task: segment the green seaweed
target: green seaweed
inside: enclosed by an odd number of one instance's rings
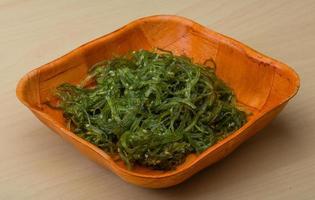
[[[59,100],[59,107],[63,110],[64,116],[69,122],[70,128],[74,133],[109,153],[118,153],[130,170],[134,164],[138,164],[161,170],[173,169],[184,161],[187,154],[194,153],[198,154],[238,129],[246,122],[246,114],[237,108],[233,91],[221,80],[215,74],[215,69],[194,63],[187,57],[174,55],[170,52],[164,52],[160,53],[143,50],[139,50],[124,56],[116,57],[110,60],[103,61],[93,66],[83,84],[78,86],[66,83],[59,86],[55,92]]]

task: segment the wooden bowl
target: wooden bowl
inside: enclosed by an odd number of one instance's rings
[[[162,188],[175,185],[187,179],[204,168],[223,158],[233,151],[239,145],[265,126],[279,113],[290,99],[297,93],[299,86],[299,77],[291,68],[284,64],[255,51],[235,40],[215,32],[192,21],[178,16],[152,16],[139,19],[126,25],[118,30],[85,44],[65,55],[28,73],[19,81],[16,92],[19,99],[24,104],[45,124],[93,160],[112,171],[126,181],[141,186],[151,188]],[[159,171],[137,166],[130,172],[121,160],[114,159],[97,147],[79,137],[67,129],[61,112],[49,108],[46,103],[52,99],[53,89],[65,82],[76,84],[80,82],[93,64],[105,59],[109,59],[114,55],[127,53],[132,50],[145,49],[151,50],[156,47],[169,50],[177,54],[184,54],[201,63],[207,59],[213,58],[217,65],[217,75],[233,88],[236,94],[238,101],[252,111],[247,123],[240,129],[223,140],[214,145],[199,155],[189,155],[184,163],[174,170],[168,171]]]

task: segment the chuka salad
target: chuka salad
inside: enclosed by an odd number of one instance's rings
[[[234,93],[226,84],[215,75],[215,68],[208,67],[195,63],[187,57],[174,55],[170,52],[163,51],[158,53],[144,50],[139,50],[131,53],[98,63],[92,67],[86,79],[79,85],[73,85],[66,83],[59,86],[55,92],[59,100],[58,106],[62,111],[71,131],[110,154],[118,154],[130,170],[135,164],[161,170],[171,170],[183,162],[188,154],[194,153],[198,154],[238,129],[246,122],[246,114],[237,107]]]

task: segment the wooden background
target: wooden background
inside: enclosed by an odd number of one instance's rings
[[[240,0],[236,1],[216,0],[182,1],[170,0],[164,1],[134,0],[130,1],[98,0],[91,1],[77,0],[58,1],[26,0],[0,0],[0,112],[0,129],[1,133],[0,146],[0,199],[66,199],[118,199],[138,200],[179,199],[253,199],[257,200],[276,199],[315,199],[315,39],[315,0],[275,0],[271,1],[253,0]],[[82,156],[68,144],[38,121],[15,97],[15,87],[20,77],[27,72],[64,54],[86,42],[116,29],[134,19],[155,14],[175,14],[185,16],[213,29],[245,43],[263,53],[289,64],[300,74],[301,88],[298,94],[281,114],[266,128],[239,148],[224,160],[208,168],[182,184],[172,188],[160,190],[150,190],[127,184],[111,173]]]

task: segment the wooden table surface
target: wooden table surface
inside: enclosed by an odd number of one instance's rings
[[[276,199],[315,199],[315,61],[315,0],[275,0],[271,1],[247,0],[230,1],[222,0],[177,1],[173,0],[161,1],[135,0],[131,1],[97,0],[93,1],[75,0],[62,1],[26,0],[0,0],[0,92],[1,103],[0,128],[1,132],[0,147],[0,200],[16,199],[76,199],[118,199],[138,200],[179,199],[253,199],[257,200]],[[266,54],[282,61],[293,67],[299,73],[301,80],[301,88],[298,94],[272,123],[222,161],[204,170],[184,183],[172,188],[160,190],[150,190],[127,184],[109,171],[97,165],[80,154],[71,146],[38,121],[15,97],[15,87],[21,76],[32,69],[59,57],[82,44],[112,31],[137,18],[156,14],[175,14],[185,16],[226,35],[233,37]]]

